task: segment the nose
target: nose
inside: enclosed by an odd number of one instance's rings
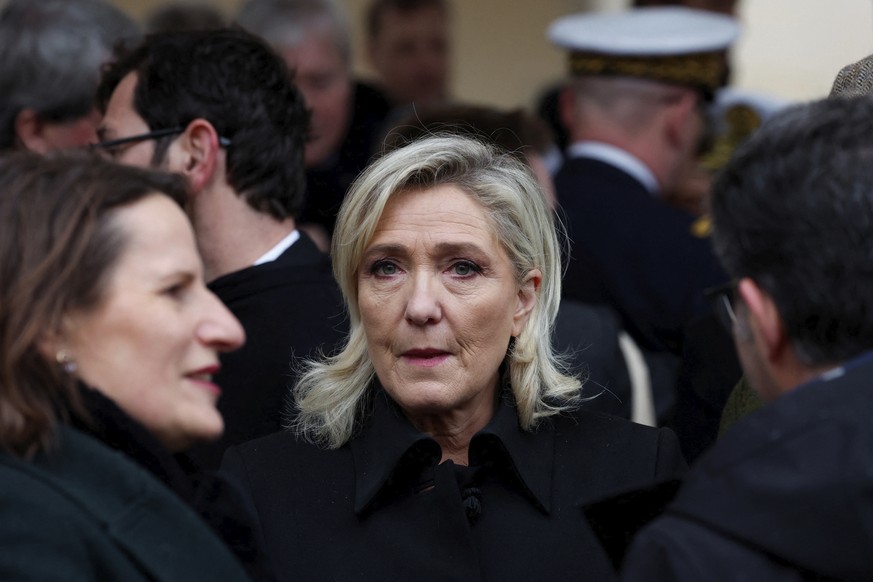
[[[233,351],[241,347],[245,342],[245,333],[241,324],[237,319],[211,291],[206,290],[206,310],[197,327],[197,335],[200,342],[221,352]]]
[[[410,295],[407,301],[405,318],[414,325],[423,325],[438,322],[442,316],[442,308],[439,293],[439,284],[436,278],[427,272],[422,272],[411,278],[411,286]]]

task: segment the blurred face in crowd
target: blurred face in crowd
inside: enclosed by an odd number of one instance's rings
[[[294,74],[295,83],[303,95],[307,108],[311,111],[310,134],[305,150],[305,163],[307,167],[317,166],[338,150],[347,132],[350,119],[352,85],[349,67],[329,30],[315,28],[306,34],[295,47],[283,50],[282,54]]]
[[[500,243],[483,207],[456,186],[449,185],[397,194],[388,202],[372,239],[364,253],[358,276],[358,302],[371,360],[385,390],[419,428],[427,431],[428,419],[462,416],[482,417],[485,424],[493,412],[499,372],[511,338],[521,332],[535,300],[539,271],[534,271],[518,284],[511,261]]]
[[[16,121],[16,134],[20,143],[28,150],[41,154],[45,154],[51,151],[76,148],[84,146],[97,141],[97,128],[100,122],[100,113],[94,109],[83,117],[62,121],[56,121],[40,120],[34,110],[26,110],[21,112]]]
[[[443,100],[447,95],[449,58],[448,18],[445,12],[436,7],[425,7],[412,11],[401,11],[391,8],[382,14],[377,36],[370,39],[369,53],[372,64],[381,77],[384,89],[392,100],[399,104],[414,103],[421,105],[429,104]]]
[[[218,353],[239,348],[244,340],[244,333],[239,323],[204,284],[201,261],[196,251],[192,229],[182,210],[167,196],[151,195],[117,211],[112,223],[123,238],[123,251],[110,271],[103,297],[96,308],[66,315],[63,333],[64,348],[74,356],[78,376],[86,383],[102,392],[133,418],[152,432],[172,451],[181,451],[197,441],[217,438],[223,432],[223,420],[216,407],[221,390],[211,379],[220,369]]]

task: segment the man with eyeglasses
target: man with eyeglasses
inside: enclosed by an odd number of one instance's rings
[[[295,359],[330,350],[344,338],[346,328],[341,298],[332,277],[329,260],[295,224],[304,196],[304,152],[308,117],[301,97],[283,60],[259,38],[240,30],[217,30],[154,35],[120,56],[104,74],[97,97],[104,116],[98,134],[102,140],[93,147],[125,164],[156,167],[184,175],[191,191],[188,209],[210,287],[242,322],[248,339],[245,347],[222,358],[222,369],[214,378],[223,391],[219,406],[225,420],[225,434],[219,442],[193,450],[192,455],[206,468],[216,468],[227,446],[280,430]]]
[[[792,108],[771,119],[738,151],[716,183],[712,205],[715,249],[733,281],[722,290],[721,306],[732,330],[745,375],[767,405],[737,423],[698,463],[664,515],[639,534],[625,563],[624,580],[873,580],[873,422],[873,173],[873,100],[863,97],[830,99]]]

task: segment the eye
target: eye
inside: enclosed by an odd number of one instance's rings
[[[161,294],[171,298],[172,299],[177,300],[181,299],[188,289],[190,285],[190,280],[184,280],[178,281],[168,285],[162,289]]]
[[[451,265],[450,270],[457,276],[466,278],[482,271],[482,269],[476,264],[468,260],[462,260],[456,262]]]
[[[394,263],[387,260],[381,260],[375,262],[370,269],[370,273],[377,276],[389,277],[399,273],[399,267]]]

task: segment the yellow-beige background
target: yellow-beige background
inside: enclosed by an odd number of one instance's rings
[[[733,53],[735,85],[794,100],[806,100],[825,96],[840,67],[873,52],[873,2],[868,0],[739,0],[739,16],[744,25],[744,33]],[[562,15],[583,10],[617,10],[627,5],[628,0],[451,0],[453,8],[453,95],[461,100],[510,107],[530,105],[543,87],[559,78],[564,68],[563,54],[548,44],[544,32],[552,20]],[[369,0],[341,0],[348,9],[356,52],[356,71],[365,78],[370,73],[363,51],[363,15]],[[165,0],[112,0],[135,17],[141,18]],[[212,4],[229,15],[234,14],[242,0],[213,0]]]

